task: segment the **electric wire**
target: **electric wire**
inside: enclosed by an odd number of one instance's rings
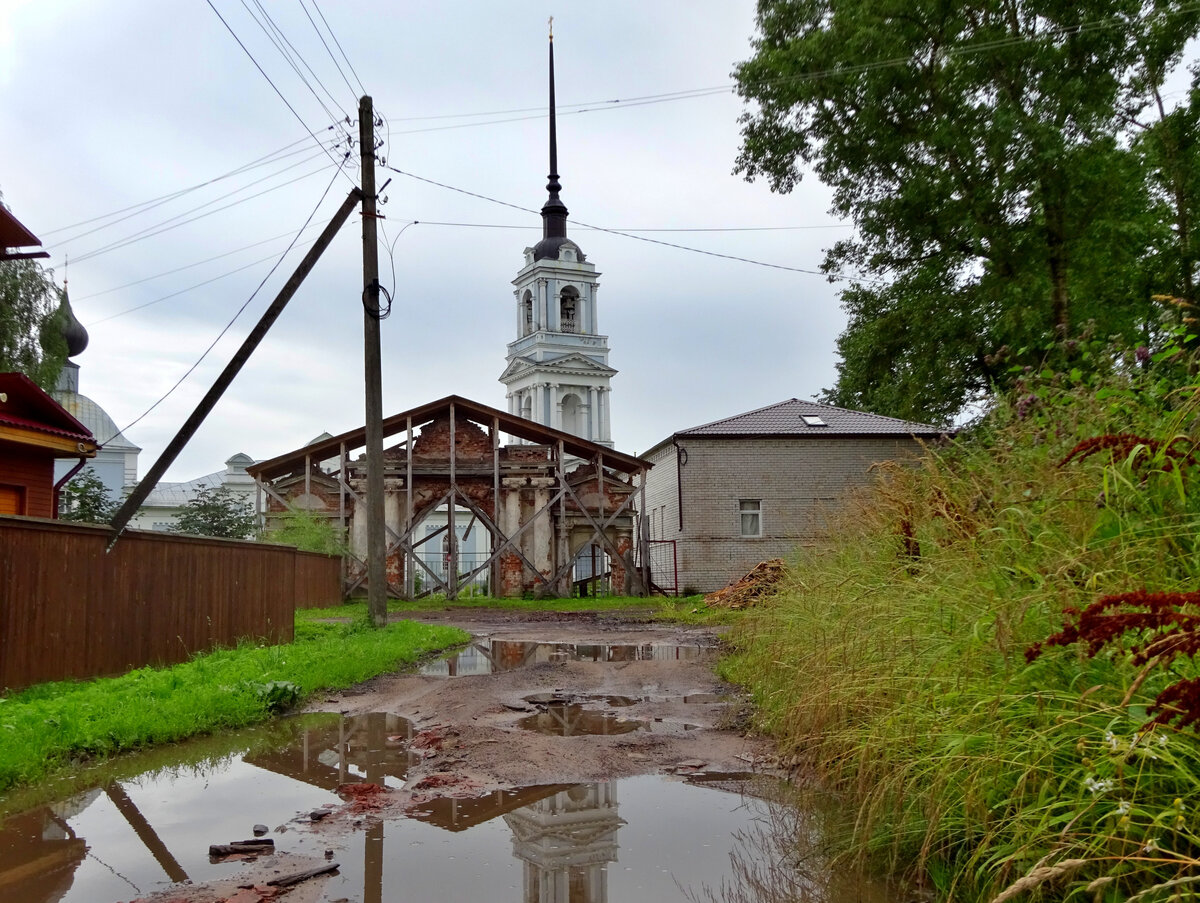
[[[51,229],[41,229],[39,234],[46,236],[86,225],[131,211],[158,205],[261,166],[267,165],[289,156],[304,152],[306,149],[294,150],[295,146],[302,143],[307,143],[307,139],[301,138],[265,155],[225,173],[196,184],[144,201],[73,223]],[[328,129],[336,127],[332,125]]]
[[[390,309],[391,298],[395,293],[397,281],[394,252],[395,246],[402,234],[411,226],[420,224],[422,221],[414,220],[406,223],[389,243],[383,221],[380,219],[380,229],[383,234],[386,250],[389,258],[392,276],[392,288],[389,294],[389,307]]]
[[[304,224],[293,239],[258,285],[225,326],[200,356],[174,384],[171,388],[135,419],[100,444],[101,447],[130,429],[147,416],[173,393],[195,370],[230,329],[292,250],[303,231],[307,228],[325,200],[330,190],[344,168],[339,166]]]
[[[305,15],[317,34],[321,42],[334,65],[339,75],[343,80],[350,92],[351,96],[357,99],[354,89],[329,45],[320,29],[311,15],[303,0],[298,0],[299,4]]]
[[[745,227],[661,227],[651,228],[629,227],[612,227],[615,231],[634,233],[688,233],[692,232],[705,233],[722,233],[819,230],[841,228],[853,228],[853,224],[843,223],[833,223],[822,225]],[[421,220],[416,222],[425,225],[440,226],[521,230],[541,230],[542,226],[514,224],[480,223]]]
[[[627,99],[618,98],[580,103],[557,104],[556,114],[562,116],[671,102],[736,92],[739,86],[736,82],[723,85],[638,96]],[[1118,16],[1093,22],[1063,26],[1032,35],[1016,35],[940,50],[943,57],[965,56],[1056,37],[1081,35],[1100,29],[1125,26],[1126,21]],[[755,87],[764,88],[837,77],[853,76],[880,69],[904,66],[916,62],[926,64],[925,58],[908,55],[854,65],[839,66],[753,82]],[[414,134],[500,124],[544,118],[545,105],[474,113],[448,114],[395,118],[397,123],[529,113],[534,114],[482,121],[404,130],[396,134]],[[1194,3],[1178,7],[1176,13],[1200,9],[1200,4]]]
[[[362,95],[366,95],[366,90],[353,65],[346,54],[341,44],[315,0],[311,0],[313,6],[317,12],[332,39],[345,60],[350,70],[359,86]]]
[[[312,161],[322,154],[317,153],[256,179],[226,193],[161,221],[154,226],[146,227],[141,231],[146,231],[207,207],[211,205]],[[82,238],[156,208],[162,204],[156,204],[135,213],[127,214],[105,225],[97,226],[67,238],[62,239],[56,244],[66,246]]]
[[[268,38],[325,112],[330,119],[349,119],[348,115],[320,80],[299,51],[293,45],[259,0],[252,0],[262,17],[261,21],[245,0],[241,0],[243,7]],[[302,64],[340,112],[340,116],[335,115],[302,72],[296,60]],[[283,48],[285,43],[288,49]]]
[[[843,280],[852,282],[876,284],[887,284],[882,280],[865,277],[854,277],[824,272],[819,270],[776,264],[744,257],[696,248],[622,231],[594,225],[578,220],[571,220],[575,225],[592,230],[616,235],[644,242],[699,254],[716,258],[725,259],[768,268],[819,276],[832,281]],[[404,176],[445,189],[520,211],[540,215],[538,211],[407,172],[389,165],[385,168]]]
[[[293,234],[289,231],[274,236],[197,261],[106,289],[77,297],[72,297],[71,301],[73,305],[118,291],[146,283],[165,276],[171,275],[209,263],[280,239]]]
[[[156,236],[213,215],[311,177],[327,170],[328,166],[323,167],[295,177],[282,183],[225,205],[178,222],[164,221],[167,225],[161,223],[86,253],[75,258],[78,263]],[[342,172],[339,166],[338,173]]]
[[[182,289],[95,320],[91,320],[84,324],[86,329],[146,308],[190,292],[275,258],[275,253],[264,257]],[[307,241],[295,245],[295,247],[303,247],[315,243],[316,237]]]
[[[345,175],[344,170],[346,158],[339,162],[334,155],[327,150],[308,125],[271,79],[237,34],[213,4],[212,0],[205,1],[264,78],[312,138],[330,157],[333,162],[339,166],[337,172]],[[346,179],[354,186],[353,181],[346,175]]]

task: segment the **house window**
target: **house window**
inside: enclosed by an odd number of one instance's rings
[[[740,537],[762,537],[761,500],[757,499],[741,499],[738,503],[739,507],[740,527]]]

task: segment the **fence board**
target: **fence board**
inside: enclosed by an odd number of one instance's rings
[[[110,535],[106,528],[33,518],[0,516],[0,688],[14,689],[49,680],[78,679],[121,673],[140,666],[176,663],[215,646],[232,645],[245,636],[283,643],[292,640],[294,608],[336,605],[341,601],[340,559],[278,545],[182,536],[146,531],[126,530],[110,554],[105,551]]]

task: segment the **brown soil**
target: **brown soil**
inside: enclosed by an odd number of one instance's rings
[[[735,728],[745,703],[712,670],[719,653],[719,636],[711,629],[639,621],[635,613],[517,613],[481,610],[405,614],[408,618],[460,625],[480,640],[549,643],[664,645],[686,648],[687,660],[649,658],[627,661],[554,661],[491,674],[448,678],[407,674],[383,675],[353,688],[315,700],[308,710],[361,714],[386,711],[412,720],[416,732],[408,747],[421,757],[410,768],[404,790],[380,790],[367,784],[342,787],[343,804],[310,829],[321,834],[343,834],[359,829],[365,819],[395,816],[438,797],[476,797],[488,791],[537,784],[589,782],[652,773],[707,771],[741,772],[770,765],[770,745]],[[519,722],[547,710],[524,699],[535,694],[580,702],[586,711],[650,723],[650,728],[601,735],[557,736],[521,729]],[[198,886],[162,899],[193,901],[226,899]],[[617,707],[594,697],[625,697]],[[298,888],[285,896],[289,901],[302,898]]]

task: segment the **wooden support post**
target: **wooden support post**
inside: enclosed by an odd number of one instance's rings
[[[500,442],[499,419],[493,416],[492,425],[493,467],[493,498],[492,519],[494,524],[500,524],[501,485],[500,476]],[[489,596],[496,597],[500,583],[500,568],[498,564],[490,570],[488,592]],[[494,555],[498,548],[500,540],[496,532],[488,531],[491,538],[489,554]]]
[[[411,536],[414,527],[413,514],[414,495],[413,490],[413,422],[410,415],[407,419],[406,458],[406,501],[407,515],[405,523],[406,535]],[[415,593],[415,575],[413,571],[414,555],[410,552],[406,552],[405,569],[405,583],[406,597],[411,600]]]
[[[349,548],[349,529],[346,505],[346,487],[345,476],[348,465],[347,449],[344,441],[339,444],[339,470],[338,474],[339,492],[339,520],[340,532],[339,537],[343,544],[343,548]],[[343,556],[342,575],[343,597],[348,595],[346,587],[349,582],[350,566],[350,561],[347,556]]]
[[[651,572],[649,537],[649,526],[646,515],[646,471],[644,467],[639,470],[639,509],[636,522],[638,526],[638,556],[641,562],[642,576],[642,585],[647,595],[651,595]]]
[[[456,438],[456,413],[455,406],[452,401],[449,406],[450,446],[450,475],[451,495],[448,508],[449,540],[448,582],[450,586],[449,599],[457,599],[458,591],[458,542],[455,522],[458,493],[456,478],[456,461],[457,457]]]
[[[570,560],[570,547],[566,511],[566,503],[565,494],[560,494],[558,517],[557,544],[556,557],[558,561],[558,570],[564,568]],[[558,466],[559,479],[565,487],[567,479],[565,465],[564,442],[560,439],[557,444]],[[563,586],[555,586],[555,592],[561,595],[570,596],[571,580],[569,571],[563,579]],[[564,585],[567,591],[563,592]]]
[[[359,103],[359,136],[362,174],[363,276],[362,302],[364,313],[365,450],[367,477],[366,508],[368,547],[368,612],[372,625],[384,627],[387,621],[386,538],[385,532],[381,369],[380,290],[378,271],[377,215],[376,205],[373,104],[370,96],[364,95]]]

